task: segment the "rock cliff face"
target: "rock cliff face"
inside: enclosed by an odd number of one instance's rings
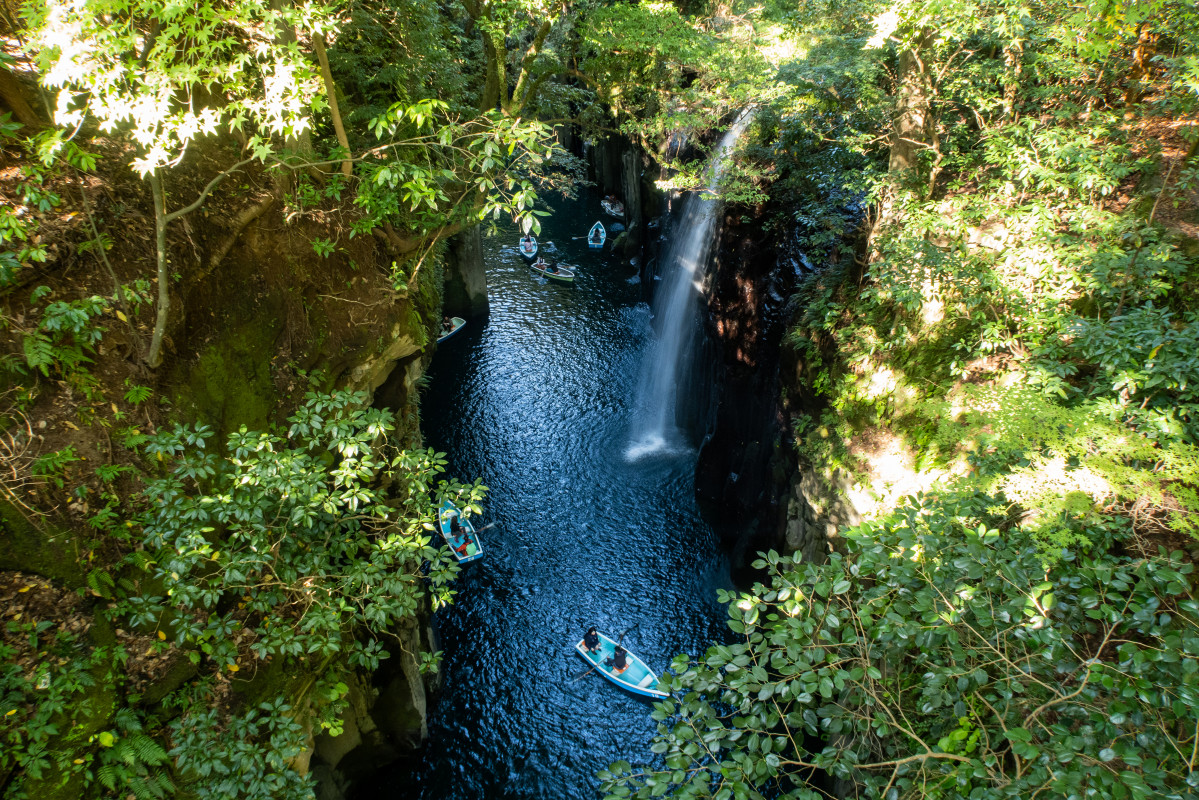
[[[727,209],[722,220],[719,244],[709,273],[707,328],[714,366],[711,385],[715,409],[697,467],[696,490],[713,523],[721,530],[738,566],[753,559],[755,551],[779,545],[778,510],[781,499],[781,454],[786,451],[787,420],[781,400],[782,383],[780,377],[782,343],[790,313],[788,301],[801,275],[788,249],[771,236],[762,233],[759,219]]]
[[[665,211],[665,196],[653,183],[660,175],[660,169],[652,157],[623,137],[612,137],[593,144],[586,152],[596,184],[603,195],[615,194],[625,206],[625,215],[622,223],[627,229],[609,235],[611,253],[624,260],[637,259],[643,266],[646,262],[646,250],[653,247],[654,236],[649,224]],[[604,224],[609,227],[614,220],[606,217]]]
[[[708,337],[711,347],[713,411],[711,427],[700,454],[696,480],[697,492],[711,520],[723,534],[737,567],[744,567],[759,551],[769,549],[798,554],[809,560],[823,560],[836,545],[838,529],[861,522],[863,512],[853,504],[859,494],[845,475],[805,461],[795,450],[794,422],[802,416],[817,417],[820,411],[808,366],[785,338],[794,316],[803,311],[791,299],[801,281],[822,265],[812,265],[790,231],[762,232],[763,209],[754,214],[726,211],[708,283]]]
[[[489,306],[480,228],[476,226],[450,239],[446,258],[445,271],[444,310],[447,315],[454,316],[471,317],[486,314]]]
[[[348,240],[328,259],[314,253],[310,242],[328,234],[309,222],[287,223],[278,210],[247,226],[214,268],[200,266],[203,255],[228,236],[217,214],[196,221],[190,232],[195,251],[175,242],[181,278],[172,288],[172,315],[165,363],[157,372],[133,374],[134,382],[152,384],[156,394],[169,399],[165,413],[138,408],[132,421],[145,430],[180,420],[203,422],[217,430],[216,442],[241,426],[260,430],[285,419],[314,381],[323,388],[359,389],[396,412],[398,436],[405,441],[419,440],[415,385],[427,366],[442,308],[442,286],[430,280],[398,293],[391,287],[391,257],[370,236]],[[426,613],[396,633],[401,643],[377,675],[357,675],[342,735],[313,737],[311,750],[293,765],[317,776],[322,798],[338,797],[349,777],[415,750],[425,737],[426,697],[430,687],[417,667],[419,654],[434,649]],[[82,502],[51,515],[24,511],[8,501],[0,501],[0,576],[87,598],[75,612],[96,653],[112,652],[118,639],[129,636],[106,610],[106,604],[77,557],[92,547]],[[123,703],[157,706],[166,695],[196,675],[196,667],[184,656],[181,669],[164,669],[128,697],[121,665],[109,658],[94,666],[94,689],[73,708],[64,736],[88,735],[109,726]],[[445,311],[470,314],[486,312],[486,290],[477,230],[458,236],[443,262],[449,294]],[[287,671],[264,666],[253,679],[231,679],[233,703],[252,704],[278,696],[291,699],[301,718],[312,710],[305,697],[310,679],[301,666]],[[74,778],[53,771],[25,783],[32,797],[79,797],[81,790]],[[133,367],[125,353],[101,345],[93,373],[117,387]],[[111,464],[111,444],[94,437],[72,442],[83,462]],[[119,241],[111,254],[118,272],[137,276],[143,267],[133,255],[145,248],[142,240],[127,248]],[[67,430],[51,412],[41,424],[46,433]],[[7,780],[0,757],[0,794]],[[89,471],[67,479],[84,482]],[[119,402],[123,388],[109,392]],[[56,740],[48,748],[70,746]]]
[[[432,630],[425,622],[414,620],[396,632],[399,642],[382,668],[368,681],[361,678],[350,686],[350,707],[342,719],[343,731],[339,736],[319,735],[314,738],[309,768],[318,785],[317,800],[341,800],[355,782],[368,777],[384,766],[400,761],[413,760],[427,736],[427,712],[428,694],[433,688],[420,673],[414,653],[431,652],[435,649]]]

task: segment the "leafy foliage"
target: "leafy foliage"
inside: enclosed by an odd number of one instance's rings
[[[319,76],[295,40],[294,30],[318,32],[329,28],[329,9],[317,3],[269,5],[257,2],[203,3],[167,7],[151,0],[91,0],[85,3],[30,2],[23,9],[30,32],[30,45],[45,85],[66,90],[59,94],[56,115],[58,124],[79,127],[90,114],[104,130],[126,129],[140,150],[134,166],[143,176],[179,161],[185,148],[197,137],[251,124],[258,143],[271,135],[294,136],[308,126],[308,115],[318,96]],[[220,102],[195,102],[197,96]]]
[[[97,683],[92,670],[107,663],[110,653],[104,648],[91,648],[74,633],[54,629],[49,620],[23,621],[9,619],[5,624],[6,632],[0,639],[0,735],[5,745],[0,751],[0,770],[18,770],[19,777],[9,789],[10,796],[21,797],[24,793],[24,778],[40,779],[55,772],[68,773],[78,767],[52,746],[67,730],[70,709]],[[31,652],[41,652],[45,657],[35,660],[28,658]],[[26,656],[18,662],[18,654]]]
[[[1162,142],[1154,131],[1194,105],[1193,56],[1199,19],[1187,3],[1019,4],[938,0],[918,3],[818,2],[785,17],[800,45],[779,71],[793,91],[760,111],[753,147],[786,224],[820,270],[797,293],[798,320],[790,339],[822,404],[796,425],[796,448],[819,469],[843,467],[868,487],[866,429],[892,435],[915,473],[935,488],[840,534],[845,547],[826,564],[806,564],[771,553],[757,564],[769,578],[746,593],[725,596],[737,642],[674,662],[673,699],[656,707],[655,761],[639,767],[620,762],[601,775],[608,797],[821,797],[830,777],[864,798],[1185,797],[1199,788],[1193,760],[1198,643],[1191,563],[1157,545],[1195,534],[1199,510],[1199,428],[1195,428],[1195,243],[1184,238],[1196,212],[1176,181],[1193,179],[1193,135]],[[867,235],[848,246],[844,237],[864,215]],[[1187,206],[1162,221],[1169,204]]]
[[[305,751],[307,739],[303,726],[293,718],[290,708],[281,698],[259,706],[231,719],[223,719],[218,709],[192,710],[172,725],[175,745],[171,752],[181,772],[190,782],[190,788],[200,800],[223,800],[232,796],[249,800],[273,800],[311,797],[311,777],[302,775],[290,768],[289,761]]]
[[[1038,791],[1064,796],[1182,798],[1199,778],[1188,765],[1199,681],[1199,610],[1191,591],[1190,567],[1178,554],[1128,558],[1117,549],[1128,537],[1127,525],[1105,521],[1088,530],[1089,545],[1073,549],[1047,571],[1033,542],[1005,525],[999,498],[970,493],[921,498],[880,521],[847,531],[847,551],[824,564],[805,564],[771,554],[756,566],[769,569],[770,581],[730,600],[730,626],[739,636],[735,644],[715,646],[697,661],[680,656],[668,681],[677,698],[657,705],[658,733],[652,750],[662,755],[662,766],[637,769],[621,764],[602,776],[608,797],[651,797],[670,791],[686,797],[821,797],[804,782],[814,768],[854,782],[865,797],[983,798],[1030,797]]]
[[[154,625],[164,603],[178,612],[173,625],[175,642],[192,650],[193,661],[207,656],[218,668],[236,670],[243,655],[238,641],[259,659],[317,656],[324,665],[375,667],[386,654],[381,644],[394,624],[420,610],[429,585],[435,605],[451,601],[448,584],[458,569],[448,552],[431,544],[435,496],[450,495],[474,509],[485,488],[434,480],[444,469],[444,457],[431,451],[388,453],[386,435],[393,427],[389,412],[363,408],[364,394],[311,394],[291,419],[287,436],[242,430],[229,436],[226,457],[209,449],[209,428],[179,426],[148,441],[146,454],[173,465],[169,473],[149,483],[145,493],[155,507],[145,526],[146,545],[155,555],[152,577],[164,587],[167,597],[135,596],[128,601],[135,620]],[[389,495],[376,485],[385,478],[391,486]],[[226,599],[238,600],[231,611]]]
[[[447,117],[448,105],[440,101],[424,100],[408,107],[397,103],[370,123],[374,134],[385,143],[374,149],[377,158],[362,166],[362,181],[354,201],[365,213],[353,226],[353,233],[363,233],[385,224],[398,224],[420,235],[508,214],[525,230],[541,231],[537,217],[546,213],[533,211],[537,197],[529,171],[538,171],[554,152],[555,145],[548,128],[538,123],[509,118],[497,113],[462,121]]]
[[[95,769],[96,780],[108,791],[122,793],[140,800],[158,800],[175,795],[175,785],[163,768],[169,760],[167,751],[153,738],[147,734],[142,721],[132,709],[120,708],[114,718],[115,730],[101,732],[94,738],[99,744],[98,765]]]

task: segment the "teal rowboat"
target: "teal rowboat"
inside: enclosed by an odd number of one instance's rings
[[[451,320],[451,327],[447,330],[443,328],[436,342],[441,343],[462,329],[466,323],[466,320],[460,317],[453,317]]]
[[[438,528],[459,563],[466,563],[482,557],[483,551],[477,533],[469,520],[464,517],[456,506],[450,500],[445,500],[439,510],[438,519]],[[452,531],[452,522],[456,517],[459,521],[461,526],[459,535],[455,535]]]
[[[599,636],[600,642],[599,647],[593,652],[586,649],[581,639],[576,645],[576,651],[603,676],[612,682],[635,694],[654,699],[665,699],[670,695],[659,688],[659,679],[638,656],[626,650],[627,668],[619,672],[607,662],[614,658],[616,642],[600,632]]]
[[[539,244],[534,236],[529,235],[527,238],[521,237],[519,244],[519,252],[525,258],[531,260],[535,258],[539,249]]]
[[[594,226],[590,229],[587,239],[589,249],[601,249],[605,242],[607,233],[601,222],[597,221]]]

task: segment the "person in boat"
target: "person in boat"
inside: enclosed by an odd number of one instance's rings
[[[617,643],[613,657],[606,659],[605,664],[612,668],[612,672],[617,675],[623,673],[630,665],[627,656],[627,651]]]
[[[452,331],[453,327],[453,322],[449,316],[443,316],[442,325],[442,332],[445,333]]]
[[[532,238],[530,234],[526,234],[521,240],[522,249],[527,250],[531,250],[534,243]]]
[[[451,519],[450,525],[451,545],[453,549],[463,556],[467,555],[470,542],[470,538],[466,535],[466,531],[460,522],[458,515],[454,515]],[[459,539],[462,540],[456,544],[454,542]]]
[[[596,629],[593,625],[586,632],[583,638],[583,646],[586,651],[591,652],[596,652],[600,649],[601,641]]]
[[[546,268],[547,272],[554,274],[558,273],[559,269],[557,260],[552,260]]]
[[[542,256],[538,256],[533,266],[538,269],[543,270],[547,269],[547,265]]]
[[[601,242],[600,233],[598,229],[593,229],[591,236],[591,242],[598,244]]]

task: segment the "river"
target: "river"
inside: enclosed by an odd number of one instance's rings
[[[595,798],[596,772],[616,760],[647,761],[654,727],[650,706],[594,674],[575,680],[586,668],[572,648],[589,624],[613,635],[629,628],[623,643],[661,673],[677,653],[697,653],[728,634],[715,590],[730,587],[728,563],[712,530],[702,521],[693,498],[694,451],[627,462],[634,383],[651,333],[651,315],[633,266],[588,248],[581,237],[601,214],[597,197],[585,194],[575,201],[555,199],[541,239],[556,244],[556,257],[581,266],[574,286],[547,282],[529,270],[516,252],[514,231],[483,239],[492,312],[438,347],[421,404],[426,443],[447,453],[452,472],[466,481],[480,476],[491,489],[481,523],[495,526],[482,534],[486,557],[463,568],[455,604],[437,613],[445,687],[431,703],[428,739],[416,777],[396,769],[369,793],[373,797],[434,800]]]

